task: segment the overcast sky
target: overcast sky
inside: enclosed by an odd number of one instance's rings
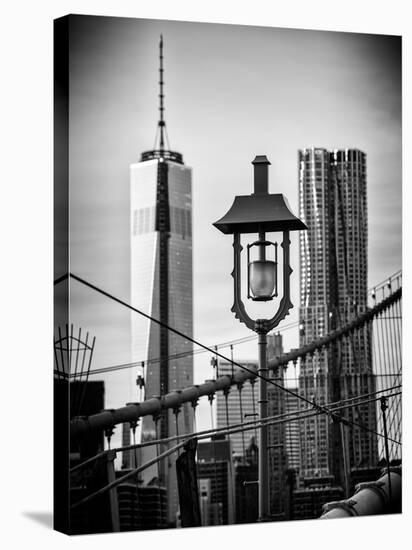
[[[297,150],[304,147],[359,148],[367,154],[369,233],[369,287],[401,267],[401,62],[399,37],[211,24],[77,16],[71,21],[70,48],[70,165],[71,271],[128,301],[129,295],[129,164],[139,161],[141,152],[153,147],[157,120],[158,44],[160,32],[164,35],[166,119],[172,149],[183,153],[185,163],[193,168],[194,337],[210,345],[251,334],[232,314],[231,241],[211,225],[230,208],[234,195],[252,192],[252,160],[256,154],[266,154],[271,162],[269,189],[286,195],[293,211],[298,214],[298,185]],[[73,322],[97,336],[93,368],[130,361],[128,312],[72,282]],[[107,407],[118,407],[125,403],[121,390],[125,375],[117,373],[106,378]],[[283,324],[295,321],[298,308],[298,239],[292,238],[292,301],[296,308]],[[200,382],[211,375],[208,355],[200,355],[195,362],[195,382]],[[235,358],[256,356],[254,343],[235,348]],[[285,332],[285,348],[298,347],[297,328]]]

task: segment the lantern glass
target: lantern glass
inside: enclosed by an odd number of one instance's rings
[[[249,282],[251,291],[254,299],[261,300],[263,301],[272,299],[276,281],[276,264],[274,261],[266,260],[258,260],[249,263]]]

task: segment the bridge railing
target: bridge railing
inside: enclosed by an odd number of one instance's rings
[[[130,404],[116,409],[108,410],[86,417],[77,417],[71,421],[71,437],[76,438],[82,437],[91,431],[108,429],[122,423],[136,421],[147,415],[156,416],[163,409],[175,409],[186,403],[196,406],[197,400],[204,396],[213,396],[219,391],[223,392],[231,387],[236,388],[245,381],[255,379],[257,375],[255,371],[211,349],[211,353],[226,361],[234,364],[239,370],[232,376],[224,375],[215,380],[209,380],[202,384],[190,386],[181,390],[173,391],[164,396],[155,397],[139,403]],[[286,369],[289,365],[323,351],[333,344],[343,340],[359,329],[379,318],[387,311],[392,311],[392,307],[401,301],[402,289],[398,288],[380,302],[349,323],[325,336],[307,345],[292,351],[268,362],[268,367],[273,373],[280,368]],[[294,395],[294,393],[277,382],[270,380],[271,384],[285,392]],[[389,373],[391,379],[395,377],[394,373]]]
[[[345,456],[345,471],[368,465],[375,460],[399,460],[401,456],[401,308],[402,288],[400,275],[377,287],[370,297],[371,303],[368,309],[332,332],[298,349],[271,359],[268,363],[270,375],[267,382],[278,397],[272,401],[279,404],[265,422],[279,430],[272,433],[270,468],[298,465],[308,475],[321,476],[325,467],[317,458],[327,452],[331,432],[329,425],[334,424],[340,425]],[[255,418],[247,422],[246,417],[255,417],[254,398],[248,401],[245,389],[249,384],[252,390],[257,376],[255,368],[237,362],[219,352],[192,340],[216,358],[224,361],[233,367],[232,373],[164,395],[85,417],[73,418],[69,434],[76,440],[81,440],[93,432],[104,431],[109,444],[114,429],[119,425],[124,425],[135,434],[137,425],[142,418],[150,416],[156,421],[164,410],[172,411],[177,422],[185,407],[192,410],[194,427],[196,424],[196,411],[200,400],[208,400],[211,412],[211,429],[203,432],[180,433],[167,439],[160,437],[158,431],[152,441],[119,447],[110,451],[111,457],[149,446],[156,446],[156,456],[148,463],[137,465],[137,459],[128,475],[132,477],[169,456],[180,451],[190,438],[210,438],[212,434],[222,433],[232,438],[241,433],[244,455],[245,449],[244,433],[251,432],[256,436],[260,421]],[[226,426],[214,426],[212,410],[214,398],[219,395],[223,396],[226,407]],[[344,357],[356,361],[356,348],[364,342],[362,375],[356,364],[342,367]],[[228,399],[234,399],[235,394],[239,400],[238,416],[228,415]],[[116,486],[126,479],[122,477],[88,496],[89,500]],[[295,374],[295,386],[285,383],[285,373],[291,368]],[[72,469],[72,474],[93,463],[100,455],[89,459]],[[321,367],[327,361],[336,366],[332,377],[326,374]],[[345,392],[335,393],[330,388],[334,384],[345,388]],[[284,437],[283,451],[279,454],[277,439]],[[382,411],[383,399],[388,407]],[[306,455],[306,462],[300,459]]]

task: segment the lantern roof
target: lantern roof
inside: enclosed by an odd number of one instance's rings
[[[268,167],[270,163],[264,155],[256,157],[252,164],[254,164],[254,194],[236,196],[230,209],[224,216],[213,224],[218,229],[225,234],[242,233],[257,233],[261,231],[270,232],[303,230],[307,229],[305,223],[293,214],[286,198],[283,194],[268,194]]]

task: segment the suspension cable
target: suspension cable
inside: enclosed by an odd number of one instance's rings
[[[160,455],[150,460],[141,466],[136,468],[100,489],[71,505],[71,509],[76,508],[126,481],[157,462],[179,450],[187,444],[187,440],[195,438],[198,439],[204,439],[210,437],[210,434],[200,434],[189,434],[179,437],[186,437],[185,441],[178,443]],[[252,427],[245,428],[244,425],[242,427],[228,430],[225,427],[222,431],[227,434],[234,433],[247,429],[252,429]],[[287,419],[276,419],[268,422],[265,420],[265,424],[269,425],[290,421]],[[321,413],[318,411],[308,410],[308,415],[316,415]],[[347,405],[340,408],[346,408],[349,406]],[[255,421],[260,424],[262,421]],[[116,449],[119,451],[124,449]]]
[[[109,366],[91,370],[89,375],[94,375],[131,368],[143,365],[144,360]],[[257,335],[253,335],[244,337],[221,343],[215,346],[215,349],[225,348],[229,347],[233,348],[233,344],[241,344],[256,339]],[[202,347],[197,349],[170,355],[167,359],[171,360],[204,353],[210,350],[203,349]],[[376,293],[376,289],[380,288],[381,285],[387,284],[387,281],[395,279],[400,274],[402,270],[399,270],[386,279],[368,290],[368,293]],[[301,321],[297,321],[285,325],[279,330],[281,332],[299,325]],[[56,285],[68,278],[67,274],[55,280],[54,283]],[[153,364],[160,362],[160,358],[152,358],[146,363]],[[73,277],[86,285],[86,282],[70,274],[70,277]],[[315,317],[309,320],[315,320]],[[68,376],[73,377],[73,374]]]
[[[136,308],[121,299],[114,296],[102,289],[70,272],[70,277],[84,285],[90,288],[112,300],[152,321],[162,327],[167,329],[181,337],[186,339],[226,361],[230,362],[230,359],[220,353],[216,350],[213,350],[209,347],[199,342],[178,330],[158,320]],[[252,373],[258,377],[263,379],[268,383],[273,385],[295,396],[313,406],[317,407],[326,414],[331,414],[324,406],[319,405],[303,396],[295,393],[270,379],[263,376],[259,373],[257,373],[235,361],[234,364],[247,372]],[[360,424],[351,421],[350,424],[361,426]],[[372,431],[365,426],[362,427],[367,431]],[[391,296],[395,296],[398,291],[397,291]],[[383,302],[379,304],[383,308]],[[367,312],[363,315],[366,315],[371,312]],[[334,332],[339,333],[339,330]]]
[[[70,272],[67,276],[69,276],[75,280],[119,304],[139,314],[166,329],[183,338],[190,341],[226,361],[231,361],[227,357],[205,345],[176,329],[158,320],[125,302],[93,284]],[[234,361],[233,363],[242,369],[263,379],[268,383],[283,390],[284,391],[291,394],[312,406],[317,408],[317,410],[333,417],[334,413],[328,410],[325,406],[319,405],[304,396],[300,395],[277,383],[270,379],[263,376],[259,373],[255,372],[241,364]],[[358,422],[351,420],[346,420],[350,425],[357,426],[365,431],[378,435],[376,431]],[[359,324],[362,317],[368,318],[372,312],[368,311],[350,325],[355,325]],[[379,312],[392,302],[387,302],[388,298],[380,303],[377,307],[380,307]],[[399,289],[390,296],[394,300],[397,295],[401,293]],[[344,333],[345,329],[340,329],[334,332],[335,334]],[[310,348],[311,345],[305,347],[302,349]],[[346,330],[350,332],[349,327]]]
[[[290,421],[297,421],[307,413],[314,410],[311,408],[302,409],[300,408],[296,411],[292,411],[273,416],[268,417],[264,420],[257,419],[250,421],[233,424],[229,424],[225,427],[213,429],[213,433],[217,433],[224,432],[229,429],[242,427],[246,430],[255,428],[258,424],[279,419],[286,419],[290,416],[295,417]],[[190,434],[184,434],[180,436],[171,436],[167,438],[160,438],[143,442],[136,445],[136,449],[154,445],[164,444],[164,445],[184,437],[191,437],[206,436],[210,435],[212,430],[208,429]],[[392,391],[401,387],[396,386],[360,396],[337,401],[326,405],[333,408],[333,412],[357,405],[348,403],[351,401],[377,396],[382,393]],[[70,471],[71,473],[92,462],[100,456],[106,455],[106,450],[97,455],[89,458],[73,467]],[[119,452],[123,450],[130,450],[134,448],[133,444],[128,446],[113,449],[114,452]],[[400,391],[387,396],[392,397],[403,393]],[[226,411],[227,422],[229,418],[229,411],[227,406]],[[377,401],[381,397],[377,397],[368,401],[369,402]],[[390,440],[397,444],[401,445],[399,441]],[[376,434],[383,438],[384,434]],[[322,414],[319,411],[315,414]]]

